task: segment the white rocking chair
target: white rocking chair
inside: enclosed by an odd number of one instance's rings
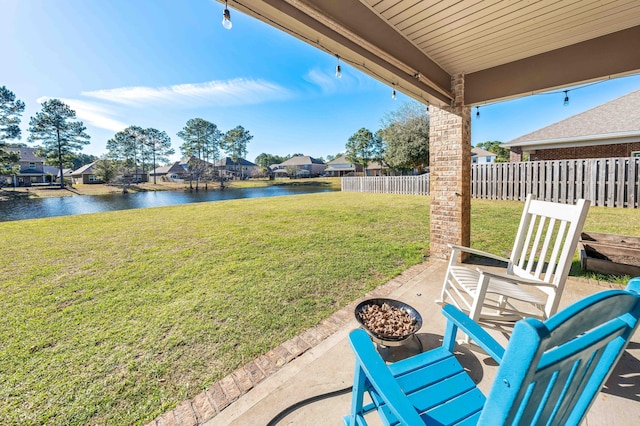
[[[544,321],[556,312],[572,262],[579,237],[585,221],[590,202],[582,199],[575,205],[538,201],[530,194],[528,194],[510,259],[466,247],[451,246],[452,252],[439,303],[448,302],[465,312],[475,321],[504,322],[516,321],[524,317],[534,317]],[[496,271],[458,262],[462,251],[467,253],[501,261],[507,263],[506,270]]]

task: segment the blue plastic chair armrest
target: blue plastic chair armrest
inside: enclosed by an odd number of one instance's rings
[[[454,306],[448,304],[443,306],[442,313],[446,318],[465,333],[479,346],[499,364],[501,363],[505,350],[501,345],[474,321],[461,311]],[[447,325],[447,333],[454,333],[454,336],[445,336],[445,342],[448,339],[455,340],[456,327],[451,327]]]
[[[625,290],[634,292],[640,294],[640,277],[635,277],[637,278],[632,278],[628,283]]]
[[[355,354],[357,363],[364,372],[369,381],[379,395],[386,403],[388,407],[402,424],[411,425],[420,424],[424,423],[416,410],[404,393],[395,379],[384,361],[376,350],[368,334],[363,329],[354,329],[349,336],[350,342]]]

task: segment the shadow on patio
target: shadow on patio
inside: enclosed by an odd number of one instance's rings
[[[359,325],[352,314],[359,301],[355,301],[316,327],[287,342],[228,376],[191,400],[186,401],[149,424],[158,426],[171,425],[320,425],[342,425],[342,416],[350,411],[351,393],[347,391],[353,380],[354,358],[347,340],[348,333]],[[438,345],[446,323],[434,301],[438,296],[448,262],[440,260],[429,260],[424,263],[411,268],[365,297],[390,297],[408,303],[419,311],[423,318],[423,326],[418,334],[425,351]],[[610,424],[615,425],[638,424],[640,419],[640,335],[636,334],[618,365],[586,417],[586,424]],[[483,392],[488,392],[497,369],[496,363],[484,353],[459,347],[461,362],[466,367]],[[570,277],[561,300],[561,308],[590,294],[610,288],[609,284],[590,281]],[[299,403],[315,396],[333,392],[338,394],[327,398],[313,399],[309,404]],[[380,424],[374,413],[369,419],[372,425]],[[498,334],[492,333],[503,345],[507,340]]]

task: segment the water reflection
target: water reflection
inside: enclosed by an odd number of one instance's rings
[[[186,191],[164,191],[123,194],[114,194],[94,196],[80,196],[41,198],[37,199],[18,199],[0,202],[0,222],[7,221],[102,212],[109,211],[163,206],[234,199],[253,198],[292,195],[333,191],[332,189],[316,186],[270,186],[262,188],[247,188],[192,192]]]

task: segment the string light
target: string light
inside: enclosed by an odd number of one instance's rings
[[[476,118],[479,119],[480,117],[479,106],[476,106]]]
[[[564,106],[568,106],[569,104],[568,90],[565,90],[564,92],[565,96],[563,104]]]
[[[341,67],[339,63],[340,59],[339,55],[336,55],[337,61],[338,59],[338,65],[337,63],[335,74],[336,78],[340,79],[342,76]]]
[[[232,24],[230,16],[230,12],[227,7],[227,0],[225,0],[225,8],[223,14],[222,26],[226,29],[229,30],[232,28]]]
[[[394,100],[396,100],[396,95],[395,84],[392,84],[393,87],[391,99]]]
[[[245,4],[241,5],[256,16],[260,17],[265,22],[269,23],[273,26],[281,29],[296,36],[312,45],[316,45],[321,49],[331,54],[333,54],[329,48],[325,46],[323,46],[320,40],[310,38],[307,36],[299,32],[285,26],[253,9]],[[357,62],[342,58],[346,62],[362,68],[368,71],[369,74],[374,76],[380,80],[391,83],[388,79],[377,73],[364,63]],[[398,85],[404,92],[409,93],[420,99],[424,100],[425,103],[428,103],[428,99],[426,99],[422,93],[418,93],[414,91],[409,87],[404,87]],[[412,76],[420,81],[422,76],[417,72]],[[339,64],[336,68],[336,73],[341,70]],[[336,53],[335,55],[339,60],[340,58]]]

